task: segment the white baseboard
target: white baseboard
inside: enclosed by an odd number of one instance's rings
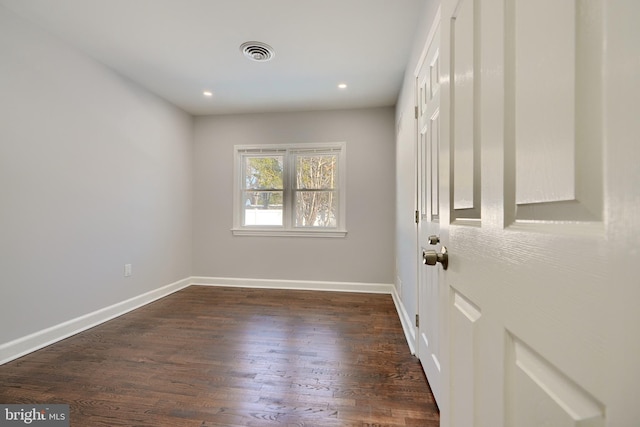
[[[191,279],[187,278],[148,292],[143,294],[81,316],[0,345],[0,365],[64,339],[105,322],[189,286]]]
[[[415,354],[415,333],[410,319],[397,293],[395,286],[391,284],[350,282],[307,281],[261,279],[205,277],[189,277],[129,299],[95,311],[0,345],[0,365],[57,342],[143,306],[192,285],[280,289],[373,293],[390,294],[393,299],[411,354]]]
[[[191,277],[191,285],[219,286],[237,287],[254,288],[285,289],[306,290],[328,291],[351,292],[376,293],[391,294],[394,289],[394,285],[390,284],[372,283],[348,282],[313,281],[291,280],[258,279],[242,278],[209,277]]]
[[[395,287],[394,287],[392,293],[391,293],[399,318],[401,322],[405,337],[407,341],[411,354],[414,355],[416,354],[415,347],[415,328],[413,327],[413,323],[404,306],[399,296]]]

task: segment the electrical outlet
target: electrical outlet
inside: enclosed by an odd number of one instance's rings
[[[132,264],[125,264],[124,269],[124,276],[127,277],[131,276],[132,274]]]

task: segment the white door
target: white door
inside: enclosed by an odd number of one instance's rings
[[[440,236],[450,255],[447,271],[438,266],[448,294],[447,319],[440,329],[450,337],[450,346],[442,350],[448,407],[441,407],[442,426],[469,427],[640,427],[638,388],[640,381],[640,140],[640,3],[636,0],[443,0],[441,57]]]
[[[423,264],[422,254],[426,250],[434,250],[438,246],[432,237],[433,245],[429,241],[429,236],[439,236],[439,198],[438,194],[439,182],[439,154],[438,156],[440,128],[439,38],[439,29],[437,25],[432,31],[417,71],[416,86],[418,134],[418,168],[417,198],[418,208],[418,254],[419,258],[418,285],[418,310],[417,335],[418,339],[417,354],[420,360],[437,403],[440,404],[442,398],[441,387],[442,380],[440,347],[447,344],[441,339],[439,329],[444,312],[440,307],[441,295],[445,294],[439,283],[439,271]]]

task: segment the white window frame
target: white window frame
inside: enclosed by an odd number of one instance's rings
[[[305,237],[345,237],[347,233],[346,222],[346,142],[329,143],[272,144],[258,145],[234,145],[234,174],[233,223],[232,234],[238,236],[282,236]],[[338,178],[339,184],[336,189],[338,194],[338,214],[335,227],[303,227],[294,225],[294,213],[295,205],[293,200],[295,189],[295,154],[309,154],[307,153],[324,154],[338,154]],[[243,158],[248,155],[266,155],[284,155],[283,196],[283,226],[243,226],[243,196]]]

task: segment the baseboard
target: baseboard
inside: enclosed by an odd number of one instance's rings
[[[404,306],[399,296],[395,287],[394,286],[391,294],[401,323],[408,346],[412,355],[416,355],[415,346],[415,328],[413,327],[413,323]]]
[[[187,278],[118,303],[70,320],[9,342],[0,345],[0,365],[42,348],[100,324],[131,311],[184,288],[190,285],[191,278]]]
[[[307,290],[326,291],[353,292],[391,294],[395,288],[393,284],[347,282],[315,281],[293,280],[256,279],[244,278],[210,277],[191,277],[191,285],[219,286],[254,288],[283,289]]]

